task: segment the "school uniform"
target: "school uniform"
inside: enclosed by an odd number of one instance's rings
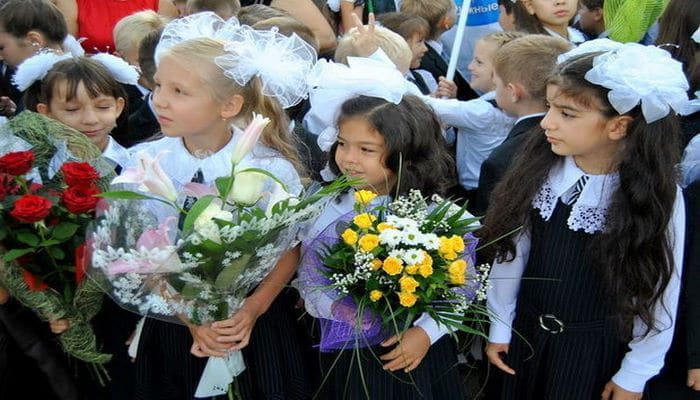
[[[242,352],[246,365],[246,370],[235,378],[245,399],[273,398],[302,399],[310,397],[305,370],[290,316],[292,304],[279,295],[267,312],[259,317],[253,330],[249,344]],[[192,399],[208,358],[198,358],[189,354],[193,341],[187,326],[146,318],[139,342],[136,367],[135,399]],[[191,181],[194,176],[202,176],[202,183],[212,183],[216,178],[230,174],[232,153],[240,136],[240,131],[236,130],[230,141],[221,150],[202,159],[194,157],[185,147],[181,138],[167,137],[133,147],[131,152],[146,151],[154,156],[164,149],[170,151],[161,155],[160,162],[162,168],[178,186]],[[275,151],[258,143],[251,152],[241,162],[240,166],[261,168],[273,174],[286,184],[289,192],[299,194],[302,188],[298,174],[291,163],[283,158]],[[264,190],[272,190],[273,181],[267,180]]]
[[[685,221],[683,200],[679,187],[668,229],[674,267],[670,281],[654,311],[654,316],[660,331],[644,334],[646,326],[636,318],[632,331],[623,332],[590,249],[591,242],[606,230],[609,204],[614,193],[619,188],[619,176],[615,173],[604,175],[587,175],[588,181],[581,185],[584,174],[576,165],[572,157],[565,157],[553,166],[545,182],[532,201],[529,228],[516,239],[517,256],[510,262],[494,263],[490,278],[492,286],[487,295],[488,308],[492,314],[489,341],[493,343],[511,343],[505,360],[517,373],[503,377],[501,399],[546,400],[562,399],[581,400],[599,399],[605,384],[612,379],[619,386],[629,391],[642,392],[647,381],[659,371],[672,338],[679,292]]]
[[[124,140],[124,146],[129,147],[149,139],[161,132],[161,128],[154,110],[152,102],[152,94],[147,94],[146,98],[138,108],[131,112],[128,118],[129,134]]]
[[[541,113],[521,117],[516,121],[505,140],[493,150],[481,165],[478,185],[473,208],[474,215],[484,215],[488,207],[489,196],[498,182],[502,179],[511,164],[513,159],[519,154],[528,137],[532,134],[538,134],[539,124],[545,114]]]
[[[419,69],[425,70],[431,73],[435,80],[438,81],[440,76],[446,76],[448,67],[448,62],[441,56],[442,44],[435,41],[431,40],[426,42],[427,52],[423,55]],[[472,89],[467,81],[463,78],[459,72],[456,72],[454,76],[454,82],[457,86],[457,98],[460,100],[469,100],[479,97],[477,93]]]
[[[430,339],[431,345],[429,351],[417,369],[408,374],[401,371],[391,373],[382,369],[384,362],[376,358],[392,350],[394,346],[386,348],[376,345],[355,350],[350,342],[344,350],[319,352],[321,376],[325,381],[318,392],[318,398],[325,399],[456,399],[465,399],[463,382],[457,370],[457,349],[455,340],[447,334],[449,329],[437,323],[425,313],[412,324],[423,329]],[[318,250],[312,247],[316,239],[336,232],[335,223],[353,211],[354,197],[354,190],[350,190],[337,198],[330,200],[318,219],[301,235],[302,247],[302,262],[299,267],[298,278],[294,283],[302,295],[307,312],[323,325],[330,322],[333,317],[331,309],[337,299],[330,297],[313,282],[319,273],[311,263],[305,263],[307,252]],[[388,196],[379,196],[372,201],[375,206],[390,201]],[[362,361],[355,359],[356,351]]]

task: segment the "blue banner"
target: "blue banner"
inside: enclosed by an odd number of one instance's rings
[[[480,26],[498,22],[499,14],[499,9],[497,0],[472,0],[470,5],[469,14],[467,21],[466,26]],[[463,2],[463,0],[454,0],[458,10],[460,10]]]

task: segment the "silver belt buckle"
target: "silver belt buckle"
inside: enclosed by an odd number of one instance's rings
[[[552,334],[558,334],[564,331],[564,325],[563,321],[559,320],[555,315],[551,314],[540,314],[539,317],[539,324],[542,329]],[[552,328],[545,323],[545,321],[550,321],[556,325],[556,327]]]

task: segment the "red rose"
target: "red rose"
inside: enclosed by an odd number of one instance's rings
[[[0,173],[0,201],[4,200],[4,198],[8,195],[16,193],[18,189],[19,189],[14,180],[14,177],[8,174]]]
[[[23,279],[27,285],[30,291],[42,291],[48,289],[48,285],[34,275],[30,272],[22,268]]]
[[[24,175],[31,169],[34,159],[34,154],[30,151],[20,151],[6,154],[5,156],[0,157],[0,171],[11,175],[18,176]]]
[[[52,208],[52,204],[50,200],[42,196],[27,194],[18,199],[15,203],[13,209],[10,213],[17,221],[28,223],[33,223],[41,220],[48,216]]]
[[[62,165],[61,170],[65,181],[68,186],[83,185],[88,185],[92,184],[100,178],[99,174],[89,163],[83,162],[67,162]]]
[[[101,193],[100,189],[94,185],[78,185],[69,187],[64,191],[61,198],[62,202],[68,210],[70,212],[74,214],[88,213],[94,211],[99,200],[99,198],[94,196]]]
[[[87,244],[83,243],[75,249],[75,277],[76,283],[80,284],[84,280],[87,266],[86,253],[86,245]]]

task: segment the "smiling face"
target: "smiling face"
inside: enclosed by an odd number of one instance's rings
[[[386,152],[386,144],[383,136],[379,133],[363,117],[353,117],[345,120],[339,124],[339,132],[337,140],[337,147],[335,153],[335,161],[340,171],[351,176],[364,179],[365,183],[362,188],[370,189],[380,194],[387,194],[396,181],[395,173],[385,166]]]
[[[470,84],[471,87],[476,90],[483,93],[489,92],[495,90],[495,86],[493,78],[493,65],[492,63],[494,54],[497,49],[496,43],[479,39],[476,44],[474,49],[473,58],[468,67],[472,77]]]
[[[551,29],[559,33],[565,32],[569,22],[576,14],[578,7],[578,0],[525,0],[523,3],[529,14],[536,16],[543,26]]]
[[[561,156],[572,156],[580,168],[587,172],[599,170],[601,166],[611,166],[617,151],[621,143],[621,137],[613,132],[616,117],[606,117],[602,111],[603,107],[597,99],[593,107],[584,107],[578,102],[560,93],[558,86],[549,84],[547,88],[547,100],[549,107],[548,112],[540,124],[554,153]]]
[[[407,41],[412,52],[413,57],[411,61],[410,68],[413,69],[419,68],[423,56],[427,51],[427,47],[425,43],[425,36],[420,33],[416,33]]]
[[[90,96],[83,82],[79,82],[74,98],[68,99],[68,82],[58,82],[54,88],[55,93],[51,97],[49,104],[38,103],[37,111],[85,134],[101,151],[105,150],[109,140],[109,135],[116,125],[116,121],[124,108],[125,98],[117,98],[99,93],[95,98]]]

